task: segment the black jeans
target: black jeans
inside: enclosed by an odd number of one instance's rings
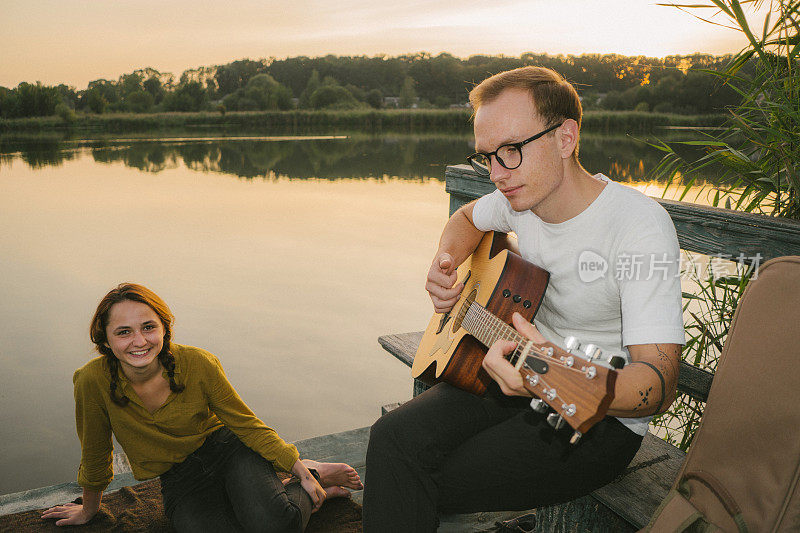
[[[297,481],[284,487],[270,462],[242,443],[234,433],[223,427],[210,435],[202,445],[185,459],[160,476],[165,513],[178,532],[301,532],[305,527],[311,514],[312,504],[310,497]]]
[[[607,417],[596,425],[575,445],[569,444],[570,428],[554,431],[543,416],[529,408],[529,399],[505,397],[495,385],[483,399],[442,383],[380,418],[372,427],[367,453],[363,516],[364,532],[434,532],[438,525],[437,512],[459,513],[502,510],[522,510],[570,500],[585,495],[611,481],[622,472],[638,450],[642,439],[614,418]]]

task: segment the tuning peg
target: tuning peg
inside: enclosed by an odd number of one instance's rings
[[[587,344],[583,349],[587,359],[591,361],[600,356],[602,352],[598,346],[593,344]]]
[[[548,404],[542,400],[538,398],[533,398],[530,404],[532,409],[536,412],[543,414],[547,412],[549,408]]]
[[[578,431],[575,431],[572,435],[569,441],[569,443],[574,445],[575,444],[579,441],[582,436],[582,433]]]
[[[608,361],[611,367],[615,369],[620,369],[624,367],[626,362],[624,358],[620,356],[612,356]]]
[[[565,346],[567,350],[572,353],[580,347],[580,342],[577,337],[573,336],[567,336],[564,340]]]
[[[562,428],[566,424],[564,420],[561,416],[554,412],[547,416],[547,421],[554,429],[558,430]]]

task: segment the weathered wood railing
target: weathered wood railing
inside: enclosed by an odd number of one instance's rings
[[[668,491],[683,460],[684,452],[648,433],[638,454],[626,471],[619,479],[584,498],[560,505],[537,509],[537,531],[633,531],[644,526]],[[736,260],[741,257],[762,262],[774,257],[800,254],[800,222],[669,200],[656,199],[670,214],[676,228],[681,248],[687,251]],[[450,214],[466,203],[493,191],[496,187],[487,179],[479,176],[467,165],[448,166],[446,173],[446,190],[450,195]],[[707,400],[713,377],[712,373],[682,361],[678,385],[680,391],[699,401]],[[380,336],[379,343],[390,353],[410,367],[423,332]],[[414,386],[414,395],[427,387],[417,381]]]

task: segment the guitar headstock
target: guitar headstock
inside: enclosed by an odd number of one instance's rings
[[[581,349],[580,342],[572,336],[564,340],[569,352],[549,342],[541,344],[530,342],[520,347],[521,352],[513,363],[522,375],[525,388],[537,397],[532,401],[532,407],[539,412],[553,411],[548,417],[548,422],[557,429],[567,424],[576,431],[571,442],[575,442],[596,423],[604,417],[613,398],[616,370],[608,368],[604,364],[619,365],[624,361],[618,357],[605,359],[597,346],[589,344]]]

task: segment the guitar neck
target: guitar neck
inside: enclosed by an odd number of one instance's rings
[[[520,348],[526,343],[530,341],[519,333],[512,327],[497,317],[479,304],[473,302],[467,310],[462,322],[461,326],[485,346],[490,348],[496,341],[501,339],[516,342]],[[515,350],[507,357],[513,365],[516,363],[516,359],[519,355],[519,351]]]

